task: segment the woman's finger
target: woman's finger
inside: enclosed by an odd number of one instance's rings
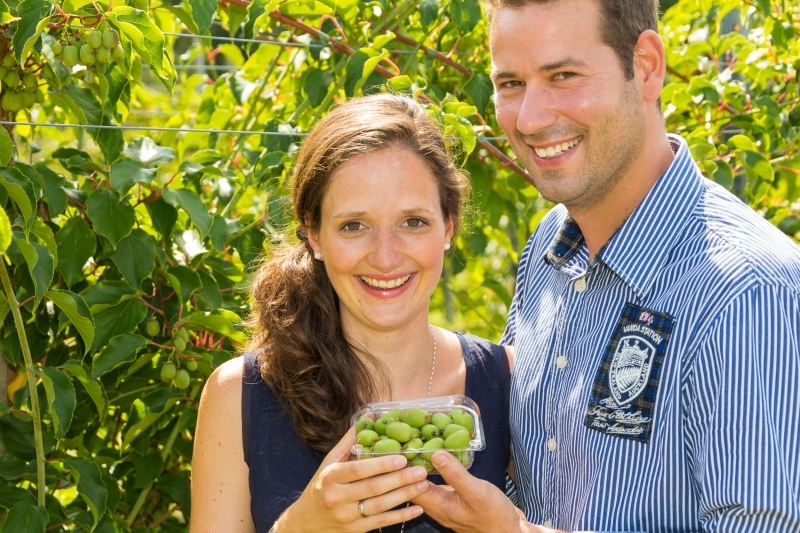
[[[347,462],[339,462],[339,464],[332,465],[329,469],[330,480],[341,484],[345,484],[399,470],[407,465],[407,461],[405,457],[401,455],[387,455],[387,456],[358,460]]]
[[[363,501],[363,508],[367,516],[376,516],[386,512],[417,497],[429,489],[430,484],[426,481],[422,481],[415,484],[407,485],[378,496],[364,499],[358,501]]]
[[[409,521],[420,515],[423,511],[421,507],[416,505],[412,505],[398,510],[385,512],[380,514],[363,518],[359,515],[359,519],[356,523],[359,531],[370,531],[396,524]]]
[[[413,486],[418,483],[423,482],[427,485],[426,479],[427,475],[426,469],[422,467],[411,467],[384,474],[374,476],[364,479],[351,482],[342,487],[342,497],[344,501],[355,501],[370,498],[374,498],[398,489]]]

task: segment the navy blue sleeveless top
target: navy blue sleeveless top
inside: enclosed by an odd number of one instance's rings
[[[242,395],[242,421],[244,457],[249,467],[249,484],[251,496],[251,514],[258,533],[267,532],[280,515],[297,500],[321,464],[324,455],[309,448],[295,433],[290,417],[272,391],[261,378],[258,360],[251,354],[245,354]],[[466,366],[465,395],[474,400],[479,407],[486,438],[486,450],[476,452],[470,474],[488,481],[505,492],[506,470],[510,457],[509,410],[509,368],[505,349],[486,340],[473,336],[457,334],[461,343]],[[405,524],[405,533],[452,532],[424,514]],[[383,528],[384,533],[400,532],[400,524]],[[437,475],[429,475],[428,479],[435,484],[444,484],[443,479]]]

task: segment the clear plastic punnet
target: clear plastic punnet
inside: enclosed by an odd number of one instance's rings
[[[352,448],[353,455],[359,460],[393,454],[405,455],[411,465],[423,466],[431,473],[437,473],[430,461],[432,454],[437,451],[447,451],[457,458],[468,470],[473,463],[475,452],[485,449],[485,439],[479,408],[474,401],[463,395],[447,396],[365,404],[350,419],[355,443]]]

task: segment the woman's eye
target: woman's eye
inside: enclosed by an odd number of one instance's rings
[[[424,226],[426,223],[423,219],[419,218],[411,218],[407,220],[406,220],[405,224],[410,227],[417,228]]]
[[[359,222],[348,222],[341,228],[345,230],[345,231],[352,232],[358,231],[362,226],[363,225]]]

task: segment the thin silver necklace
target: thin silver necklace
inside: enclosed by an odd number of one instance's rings
[[[433,339],[433,353],[432,362],[427,393],[427,398],[430,398],[432,382],[434,375],[436,359],[436,338],[435,333],[433,328],[429,323],[429,330]],[[405,521],[401,525],[400,533],[404,533]],[[378,529],[379,533],[383,533],[381,528]],[[410,501],[406,505],[407,508],[410,505]]]

